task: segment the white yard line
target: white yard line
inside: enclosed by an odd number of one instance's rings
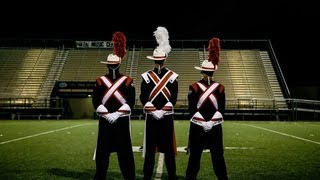
[[[14,139],[6,141],[0,142],[0,146],[1,145],[13,142],[22,140],[31,138],[43,135],[52,133],[65,130],[78,127],[90,124],[94,124],[92,123],[88,123],[84,124],[81,124],[67,127],[59,129],[48,131],[40,133],[27,136]]]
[[[251,127],[255,128],[260,129],[271,132],[285,136],[297,139],[308,142],[320,145],[320,142],[314,141],[307,139],[292,135],[280,132],[265,128],[253,125],[243,124],[242,125]]]
[[[154,180],[161,180],[161,178],[163,171],[164,158],[164,154],[163,153],[159,153],[159,157],[156,171],[156,175]]]
[[[224,147],[224,149],[229,150],[251,150],[255,148],[253,147]],[[134,153],[135,152],[142,152],[142,149],[141,151],[140,146],[134,146],[132,148]],[[177,147],[177,152],[182,152],[186,153],[186,149],[185,151],[186,146],[182,147]],[[210,150],[207,149],[203,150],[203,152],[210,152],[208,151]]]

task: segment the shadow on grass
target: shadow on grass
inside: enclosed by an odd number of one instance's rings
[[[93,179],[94,173],[95,175],[95,170],[91,169],[85,170],[84,172],[67,169],[56,168],[52,168],[47,170],[48,173],[53,175],[61,178],[63,177],[65,178],[69,178],[79,180],[88,180]],[[114,172],[110,171],[112,172],[108,172],[107,177],[108,175],[108,180],[118,180],[122,178],[122,174],[119,172]]]
[[[87,170],[84,172],[77,171],[68,169],[54,168],[50,168],[52,169],[48,169],[47,172],[52,175],[60,177],[65,177],[75,179],[84,180],[88,180],[93,178],[95,171],[96,170]]]
[[[153,178],[151,179],[155,179],[168,180],[168,177],[166,172],[163,172],[162,176],[161,174],[161,178],[156,178],[156,173],[154,170]],[[143,180],[143,171],[141,170],[136,170],[136,180]],[[177,174],[176,180],[184,180],[185,178],[184,176],[178,175]],[[164,171],[166,171],[165,169]]]
[[[95,175],[95,171],[94,169],[90,169],[86,170],[83,172],[72,170],[57,168],[52,168],[47,170],[48,173],[54,176],[57,176],[57,178],[69,178],[77,180],[88,180],[93,179],[94,173]],[[108,171],[107,175],[107,179],[110,180],[116,180],[123,179],[121,172],[118,172]],[[142,180],[143,178],[143,172],[138,170],[138,171],[136,174],[136,179],[138,180]],[[178,180],[182,180],[185,178],[182,176],[177,176],[177,178]],[[167,175],[163,173],[162,178],[163,179],[167,179]]]

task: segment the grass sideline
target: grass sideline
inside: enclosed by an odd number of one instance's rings
[[[92,158],[97,136],[97,120],[0,120],[0,179],[91,179],[95,171],[95,165]],[[237,180],[260,179],[305,180],[320,179],[320,122],[301,122],[257,121],[225,121],[223,125],[225,156],[229,178]],[[189,125],[189,121],[181,121],[175,120],[177,147],[186,147]],[[203,153],[200,172],[198,176],[199,180],[216,179],[213,173],[209,153]],[[144,121],[132,120],[132,138],[133,146],[142,146]],[[183,151],[176,156],[178,179],[184,179],[185,170],[187,165],[188,157]],[[117,160],[116,154],[112,154],[110,166],[108,172],[108,179],[114,180],[122,179]],[[142,179],[143,159],[140,152],[134,152],[137,179]],[[164,165],[162,179],[166,179],[166,170]]]

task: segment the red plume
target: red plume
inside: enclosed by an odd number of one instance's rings
[[[117,55],[118,57],[123,58],[125,56],[126,52],[126,39],[125,35],[121,32],[115,32],[112,37],[113,47],[113,54]]]
[[[220,46],[220,42],[219,38],[212,38],[209,42],[209,48],[208,46],[209,54],[208,61],[213,63],[214,65],[218,65],[220,62],[220,50],[221,52]]]

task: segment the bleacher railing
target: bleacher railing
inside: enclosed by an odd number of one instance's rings
[[[248,114],[248,110],[253,116],[266,115],[275,116],[281,113],[286,116],[287,120],[320,120],[320,101],[315,100],[295,99],[289,98],[284,100],[288,103],[288,109],[282,109],[277,107],[276,104],[277,99],[270,99],[248,98],[239,98],[237,99],[226,99],[226,111],[231,112],[238,115]],[[31,98],[0,98],[0,109],[3,111],[15,110],[20,109],[37,109],[41,108],[46,109],[64,109],[64,98],[44,98],[42,106],[37,106],[36,104],[39,99]],[[188,104],[188,99],[178,99],[177,104],[180,104],[174,108],[179,111],[187,112]],[[142,109],[143,107],[136,106],[135,109]],[[138,99],[135,101],[139,101]]]
[[[291,110],[292,119],[296,120],[298,119],[302,119],[309,118],[309,120],[320,120],[320,101],[316,100],[297,99],[286,99],[287,103],[288,103]]]
[[[54,108],[59,109],[63,108],[63,99],[61,98],[56,98],[50,97],[52,98],[41,98],[43,99],[35,98],[0,98],[0,109],[36,109],[43,108],[43,109],[47,108],[56,109]]]
[[[285,78],[283,74],[280,66],[274,51],[273,48],[273,47],[270,40],[268,40],[269,51],[271,56],[270,58],[271,60],[275,65],[275,69],[277,72],[276,74],[280,77],[278,78],[281,82],[281,84],[285,87],[281,88],[284,90],[284,95],[288,98],[292,97],[291,96],[289,89],[286,82]]]

